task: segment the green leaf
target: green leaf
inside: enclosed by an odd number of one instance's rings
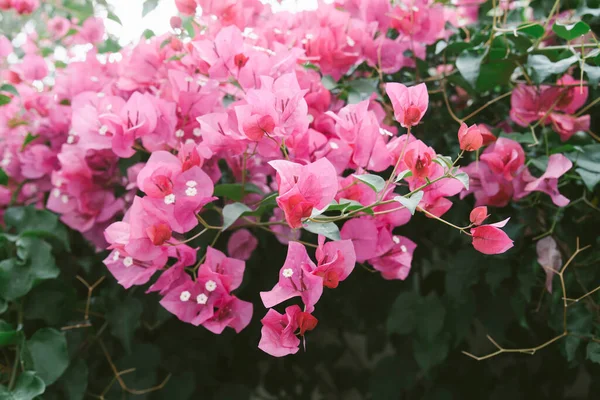
[[[435,162],[446,169],[452,168],[453,164],[453,161],[451,157],[439,154],[431,161]]]
[[[127,297],[123,303],[113,307],[106,317],[110,325],[110,330],[111,334],[120,340],[127,353],[131,352],[133,338],[135,331],[140,325],[140,319],[143,309],[142,303],[138,299],[131,297]]]
[[[535,142],[531,133],[512,133],[508,134],[504,132],[503,132],[498,136],[513,140],[519,143],[526,144],[531,144],[535,143]]]
[[[564,344],[565,348],[566,356],[568,362],[570,362],[574,360],[576,355],[577,349],[578,349],[581,342],[581,338],[574,336],[568,336],[565,340]]]
[[[245,213],[249,213],[253,211],[245,204],[236,202],[236,203],[229,204],[225,205],[222,212],[223,214],[223,225],[222,229],[223,231],[227,229],[239,218]]]
[[[14,329],[11,324],[5,321],[0,320],[0,348],[6,346],[16,344],[20,336],[22,336],[22,332]]]
[[[260,188],[254,184],[250,183],[246,183],[244,186],[239,183],[234,183],[232,184],[220,184],[215,186],[214,191],[214,196],[222,197],[239,202],[239,201],[243,200],[243,193],[250,193],[263,194]]]
[[[39,135],[34,135],[30,132],[28,132],[27,135],[24,140],[21,149],[22,152],[30,142],[31,144],[31,142],[39,137]]]
[[[439,297],[434,292],[426,297],[421,299],[421,302],[418,308],[417,315],[417,333],[419,338],[431,341],[442,330],[446,313],[444,306]]]
[[[49,244],[42,240],[34,237],[21,237],[16,242],[17,250],[17,254],[20,259],[27,262],[30,269],[31,276],[35,279],[50,279],[55,278],[59,275],[60,271],[55,263],[54,257],[52,254],[52,248]]]
[[[2,106],[10,103],[12,99],[11,98],[11,97],[1,94],[0,95],[0,106]]]
[[[68,368],[59,381],[62,385],[66,395],[67,400],[84,400],[85,394],[88,384],[89,371],[86,362],[81,358],[77,358]]]
[[[2,168],[0,168],[0,185],[5,186],[7,186],[9,180],[8,176]]]
[[[383,178],[377,175],[372,174],[368,174],[356,175],[355,173],[354,177],[359,180],[371,187],[375,192],[379,193],[384,189],[386,182]]]
[[[469,177],[467,173],[463,172],[462,172],[453,176],[453,177],[461,182],[467,191],[469,188]]]
[[[18,376],[14,390],[10,392],[4,387],[0,385],[0,399],[5,400],[31,400],[44,393],[45,389],[45,385],[42,379],[33,372],[23,372]]]
[[[461,52],[455,63],[458,70],[462,76],[472,87],[476,87],[476,83],[480,73],[481,64],[487,53],[487,50],[482,48],[465,49]]]
[[[153,11],[157,6],[158,4],[158,0],[146,0],[143,5],[142,16],[143,17],[144,17],[149,13]]]
[[[522,24],[517,27],[517,32],[525,33],[526,34],[537,39],[541,38],[544,34],[545,30],[543,26],[537,23],[533,24],[531,22],[527,22]]]
[[[570,24],[564,24],[558,21],[556,21],[553,26],[552,29],[558,36],[566,40],[572,40],[586,34],[590,31],[589,25],[582,21]]]
[[[303,228],[308,231],[315,234],[324,236],[334,241],[341,240],[339,229],[336,224],[332,222],[321,223],[310,221],[308,221],[303,224]]]
[[[121,25],[122,25],[122,23],[119,17],[113,12],[109,10],[108,11],[107,18],[116,22]]]
[[[330,90],[330,91],[336,88],[337,86],[337,82],[329,75],[324,75],[321,80],[322,85],[328,90]]]
[[[115,53],[119,52],[122,48],[119,43],[115,39],[111,38],[108,38],[108,39],[102,42],[98,47],[98,53],[100,54],[111,53]]]
[[[581,177],[584,183],[590,192],[593,192],[595,187],[600,181],[600,144],[591,144],[582,147],[583,152],[576,152],[568,153],[567,156],[575,163],[577,168],[575,170]]]
[[[573,55],[565,59],[560,60],[556,62],[552,62],[549,58],[544,55],[537,54],[535,55],[529,55],[527,61],[527,66],[532,70],[532,77],[535,83],[542,83],[545,79],[554,74],[561,74],[567,70],[574,63],[578,62],[579,58],[577,55]]]
[[[421,299],[415,292],[409,291],[400,294],[393,303],[387,320],[387,330],[389,334],[394,333],[402,335],[411,334],[416,328],[417,314]]]
[[[586,358],[591,361],[595,363],[600,364],[600,343],[594,342],[589,342],[587,346],[586,353]]]
[[[54,214],[46,210],[39,210],[32,206],[24,207],[12,207],[6,210],[4,217],[5,224],[9,227],[13,228],[22,237],[30,236],[53,240],[57,242],[67,250],[70,250],[70,244],[68,238],[68,233],[64,225],[60,223],[58,217]]]
[[[28,370],[35,370],[36,372],[46,385],[52,384],[62,375],[69,365],[69,358],[67,350],[67,343],[64,334],[52,328],[42,328],[34,333],[32,337],[26,343],[27,352],[30,359],[25,365]]]
[[[583,69],[587,76],[588,80],[592,86],[597,86],[599,81],[600,81],[600,66],[592,66],[588,64],[584,64]]]
[[[81,21],[83,21],[90,17],[94,14],[94,7],[93,2],[89,1],[71,0],[64,0],[62,3],[63,6],[70,11]]]
[[[403,179],[413,176],[413,175],[411,170],[407,170],[400,172],[397,176],[394,182],[396,183],[402,180]]]
[[[348,84],[348,104],[355,104],[370,98],[373,93],[377,91],[378,80],[371,78],[361,78],[350,81]]]
[[[424,191],[420,191],[415,193],[409,198],[407,198],[403,196],[398,196],[394,197],[394,200],[398,202],[404,206],[410,211],[411,215],[414,215],[416,209],[424,195]]]
[[[14,300],[23,296],[31,290],[34,280],[30,272],[30,269],[19,264],[15,258],[0,261],[0,292],[3,298],[10,301]]]
[[[442,363],[447,357],[449,350],[449,341],[446,335],[438,335],[435,339],[429,341],[419,337],[414,338],[413,343],[414,355],[418,365],[424,370],[427,371],[433,367]]]
[[[16,96],[20,95],[19,94],[17,90],[13,85],[9,84],[4,84],[0,86],[0,91],[2,91],[10,93]]]
[[[143,31],[142,35],[145,39],[149,39],[155,36],[156,36],[155,32],[149,29],[147,29]]]

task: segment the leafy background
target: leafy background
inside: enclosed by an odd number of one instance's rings
[[[551,233],[559,244],[564,261],[576,252],[577,237],[587,249],[576,255],[563,277],[570,298],[583,296],[600,284],[600,207],[600,146],[582,132],[563,145],[549,128],[536,129],[540,144],[532,147],[532,134],[526,129],[519,138],[527,152],[529,166],[540,175],[550,154],[563,151],[577,164],[561,185],[561,191],[573,201],[567,208],[557,209],[541,194],[493,211],[498,220],[511,216],[508,232],[516,246],[503,255],[490,257],[474,252],[465,235],[420,216],[395,232],[412,238],[418,245],[407,281],[387,281],[361,266],[333,292],[322,297],[315,314],[321,323],[307,338],[306,351],[278,360],[258,350],[262,304],[257,293],[271,287],[273,274],[283,262],[287,250],[272,237],[258,229],[259,247],[247,264],[246,276],[238,295],[254,302],[255,316],[251,324],[238,336],[228,330],[220,336],[180,322],[160,307],[157,295],[144,295],[145,287],[124,291],[101,264],[104,254],[96,254],[82,237],[62,226],[51,212],[13,206],[5,212],[0,245],[0,399],[189,399],[197,397],[219,399],[365,399],[461,399],[466,398],[507,399],[592,399],[600,392],[600,291],[568,307],[566,325],[569,334],[533,354],[505,353],[481,362],[464,355],[463,350],[481,356],[497,350],[485,336],[489,335],[505,349],[536,347],[563,333],[563,294],[555,277],[553,295],[544,291],[545,273],[537,262],[534,237]],[[489,43],[491,0],[481,8],[481,23],[429,47],[426,61],[418,61],[416,70],[405,69],[392,76],[383,76],[384,81],[414,82],[429,76],[430,67],[450,62],[459,71],[442,80],[428,82],[432,102],[425,122],[413,132],[443,154],[457,154],[456,126],[445,104],[444,93],[452,93],[460,86],[473,100],[464,110],[454,109],[460,119],[514,87],[513,71],[522,64],[536,83],[551,81],[571,67],[576,77],[582,68],[591,84],[590,99],[598,99],[599,58],[590,57],[582,62],[566,47],[540,51],[534,45],[543,34],[543,25],[505,34]],[[343,78],[338,83],[325,76],[323,81],[341,98],[355,103],[380,90],[379,75],[363,64],[356,69],[366,75],[360,79]],[[586,24],[575,29],[598,31],[600,11],[596,3],[561,2],[562,9],[575,8]],[[471,122],[499,123],[506,119],[511,104],[507,96],[481,111]],[[449,221],[463,226],[473,203],[470,199],[457,203],[446,216]],[[550,14],[554,1],[539,1],[532,4],[537,19]],[[65,7],[80,17],[91,11],[66,0]],[[592,112],[591,131],[599,131],[600,118]],[[574,28],[565,32],[556,26],[555,32],[567,40]],[[193,244],[205,246],[214,238],[204,236]],[[103,46],[112,51],[119,46],[114,39]],[[228,237],[224,234],[215,245],[223,247]],[[524,17],[513,12],[509,17],[519,22]]]

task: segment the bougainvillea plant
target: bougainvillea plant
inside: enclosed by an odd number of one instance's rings
[[[600,360],[597,291],[600,153],[593,114],[600,75],[600,50],[593,27],[600,10],[587,3],[537,5],[512,1],[456,2],[367,0],[320,3],[316,11],[278,12],[256,0],[232,1],[175,0],[180,15],[171,17],[171,32],[157,36],[150,30],[137,42],[122,48],[104,30],[105,19],[121,22],[105,1],[65,1],[0,0],[4,30],[0,38],[0,211],[4,217],[0,270],[0,340],[6,360],[0,367],[0,396],[28,400],[40,395],[67,398],[146,395],[185,398],[207,390],[217,398],[277,396],[306,398],[312,389],[327,397],[350,389],[375,398],[438,396],[433,371],[511,353],[530,354],[562,342],[567,362],[588,359],[580,368],[596,368]],[[323,377],[313,377],[316,363],[280,364],[274,358],[309,357],[325,356]],[[536,326],[545,303],[547,339],[538,339],[527,313],[538,300]],[[353,381],[339,378],[346,354],[369,376]],[[300,388],[279,377],[278,364],[305,372]],[[199,355],[172,348],[199,334],[203,341],[185,344],[206,352],[200,369],[193,366]],[[231,368],[241,371],[260,360],[266,368],[234,378],[220,376]],[[198,376],[212,361],[222,363],[206,382]],[[143,14],[150,13],[159,1],[146,0]],[[404,369],[418,371],[399,381]],[[455,386],[450,396],[460,396],[462,388]]]

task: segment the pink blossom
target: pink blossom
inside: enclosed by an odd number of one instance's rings
[[[236,258],[242,260],[248,260],[258,245],[258,241],[254,235],[250,231],[246,229],[237,229],[230,237],[227,246],[228,253],[231,257]]]
[[[481,156],[481,160],[485,162],[493,173],[502,175],[506,180],[510,181],[516,176],[523,166],[525,161],[525,154],[520,144],[510,139],[504,138],[497,138],[499,139],[486,149]]]
[[[552,123],[553,128],[559,135],[562,142],[566,141],[578,131],[588,131],[590,128],[590,115],[588,114],[577,117],[569,115],[557,113],[552,113],[549,118]]]
[[[209,246],[206,251],[206,258],[204,263],[200,267],[201,270],[206,269],[214,272],[220,275],[223,282],[226,286],[228,291],[234,290],[238,288],[242,282],[245,269],[245,263],[244,261],[233,258],[226,257],[222,252]]]
[[[476,250],[484,254],[500,254],[505,252],[509,249],[513,247],[513,241],[509,238],[507,234],[499,228],[503,226],[500,222],[496,224],[478,226],[472,229],[471,228],[472,242],[473,245]]]
[[[562,257],[555,240],[550,235],[536,242],[537,260],[544,270],[546,274],[546,281],[545,286],[549,293],[552,293],[552,281],[554,274],[559,273],[562,266]]]
[[[338,188],[336,171],[332,164],[326,159],[321,159],[313,163],[304,165],[282,160],[268,162],[277,172],[276,176],[279,193],[277,203],[284,212],[287,221],[290,227],[297,228],[301,226],[301,220],[310,216],[314,208],[321,210],[327,207],[334,198]]]
[[[487,213],[487,207],[485,206],[480,206],[473,209],[470,214],[470,222],[475,225],[481,225],[489,216]]]
[[[343,240],[352,240],[355,252],[357,262],[363,262],[369,259],[377,256],[377,252],[378,230],[375,222],[370,217],[361,217],[348,220],[341,229],[340,233]]]
[[[11,54],[13,51],[12,43],[11,42],[6,36],[0,35],[0,58],[4,58]]]
[[[538,191],[546,193],[550,196],[554,204],[559,207],[564,207],[571,201],[558,191],[558,178],[570,170],[573,165],[571,161],[561,154],[554,154],[549,157],[547,168],[543,175],[536,179],[535,178],[525,186],[525,192]]]
[[[426,85],[422,83],[411,88],[399,83],[386,83],[386,92],[390,98],[394,111],[395,118],[402,126],[407,128],[418,124],[421,120],[428,108],[429,98]]]
[[[343,240],[325,243],[325,237],[319,234],[318,239],[318,247],[316,251],[316,256],[318,264],[316,268],[312,273],[323,278],[323,286],[330,288],[336,288],[339,282],[345,280],[354,269],[356,258],[352,241],[348,240]]]
[[[195,0],[175,0],[175,4],[179,12],[185,15],[191,15],[195,14],[196,9],[198,4],[197,4]]]
[[[269,309],[266,315],[261,320],[262,325],[261,334],[261,338],[258,347],[265,352],[275,357],[280,357],[297,353],[299,349],[300,340],[295,333],[298,328],[297,316],[301,311],[299,305],[293,305],[285,308],[285,314],[283,315],[272,309]]]
[[[459,130],[458,135],[461,150],[470,151],[474,151],[479,149],[483,144],[483,137],[480,131],[478,126],[475,124],[469,127],[464,123],[462,123]]]
[[[20,65],[21,74],[25,80],[33,81],[34,80],[40,80],[46,77],[48,73],[48,68],[45,60],[40,56],[32,54],[25,55],[21,64]]]
[[[290,242],[286,259],[279,273],[279,280],[272,290],[267,292],[260,292],[261,298],[265,307],[270,308],[286,300],[296,296],[301,297],[307,311],[312,312],[323,291],[323,278],[312,274],[316,267],[309,257],[304,246],[297,242]]]
[[[56,16],[48,21],[48,29],[54,39],[59,39],[66,35],[69,30],[71,25],[69,20],[60,16]]]
[[[390,280],[396,279],[405,280],[411,270],[412,259],[416,244],[404,236],[392,235],[389,242],[386,236],[387,248],[378,256],[367,260],[376,270],[380,271],[383,278]]]
[[[202,323],[203,326],[210,331],[216,334],[221,334],[226,327],[231,327],[238,333],[242,331],[250,322],[253,312],[253,307],[252,303],[241,300],[232,295],[222,297],[214,304],[215,308],[214,315]]]

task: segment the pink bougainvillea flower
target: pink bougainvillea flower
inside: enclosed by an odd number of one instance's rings
[[[325,237],[319,234],[318,239],[318,247],[316,251],[317,266],[312,273],[323,278],[323,286],[330,288],[336,288],[339,282],[345,280],[354,269],[356,258],[353,245],[351,240],[343,240],[325,243]]]
[[[416,244],[406,237],[395,235],[390,234],[391,242],[386,237],[387,248],[381,255],[367,260],[375,269],[379,271],[384,279],[391,280],[397,279],[402,280],[406,279],[410,271],[412,262],[413,254],[416,247]]]
[[[554,274],[559,273],[562,266],[562,257],[555,240],[550,235],[536,242],[537,260],[544,270],[546,274],[546,279],[545,286],[549,293],[552,293],[552,281]]]
[[[261,334],[261,338],[258,347],[263,351],[275,357],[280,357],[297,353],[299,349],[300,340],[295,333],[298,327],[297,315],[302,312],[298,305],[293,305],[285,308],[285,314],[283,315],[272,309],[268,310],[266,315],[261,320],[262,325]]]
[[[436,156],[435,151],[430,147],[426,145],[420,140],[417,140],[407,145],[406,148],[403,160],[408,169],[412,171],[412,176],[423,180],[426,178],[431,178],[431,174],[437,169],[436,164],[432,161]]]
[[[279,207],[284,211],[286,220],[291,228],[301,228],[302,219],[310,216],[314,208],[321,210],[327,207],[335,197],[338,187],[337,174],[334,167],[327,159],[323,158],[306,166],[283,160],[272,161],[268,163],[277,171],[276,177],[279,193],[277,200]]]
[[[296,296],[301,297],[307,311],[312,312],[323,291],[323,278],[312,274],[316,267],[310,259],[304,246],[297,242],[290,242],[286,259],[279,273],[279,280],[272,290],[267,292],[260,292],[261,298],[265,307],[270,308],[286,300]]]
[[[377,257],[377,252],[378,230],[375,221],[369,217],[362,217],[351,219],[345,223],[340,232],[341,238],[345,240],[351,240],[353,244],[357,262],[363,262],[373,257]]]
[[[386,83],[386,92],[390,98],[394,111],[395,118],[402,126],[407,128],[418,124],[421,120],[428,108],[429,98],[426,85],[422,83],[411,88],[399,83]]]
[[[558,191],[558,178],[570,170],[573,165],[571,161],[561,154],[554,154],[549,157],[547,169],[542,176],[528,183],[525,187],[525,191],[529,192],[534,191],[538,191],[546,193],[550,196],[554,204],[560,207],[564,207],[571,201]]]
[[[557,81],[557,85],[563,85],[566,87],[559,88],[560,92],[557,96],[559,99],[557,104],[555,105],[554,110],[563,112],[567,114],[575,114],[579,108],[581,108],[587,101],[589,91],[586,81],[575,80],[574,78],[569,75],[565,75]]]
[[[196,281],[192,281],[191,277],[185,273],[184,278],[184,283],[170,290],[163,298],[160,303],[163,307],[183,321],[198,326],[211,318],[215,315],[215,306],[221,303],[222,298],[229,295],[226,287],[221,280],[221,275],[206,269],[198,270],[198,275]]]
[[[36,80],[40,80],[44,78],[48,75],[48,68],[46,62],[44,58],[40,56],[32,54],[25,55],[21,64],[20,65],[20,69],[22,76],[25,80],[31,81]]]
[[[513,140],[505,138],[498,138],[496,142],[495,142],[485,150],[481,156],[481,161],[484,161],[493,173],[500,174],[507,180],[510,181],[519,173],[525,162],[525,155],[523,149],[519,143]]]
[[[175,4],[179,12],[185,15],[194,15],[198,4],[195,0],[175,0]]]
[[[214,305],[215,309],[213,316],[202,323],[203,326],[210,331],[216,334],[221,334],[226,327],[231,327],[238,333],[242,331],[250,322],[253,312],[253,307],[252,303],[238,299],[236,296],[230,295],[222,296]]]
[[[226,285],[228,291],[234,290],[238,288],[242,282],[245,269],[245,262],[237,259],[227,257],[220,251],[209,246],[206,251],[206,260],[200,267],[200,269],[207,269],[220,275],[222,280]]]
[[[494,224],[477,226],[471,230],[472,239],[472,243],[475,249],[481,253],[490,255],[493,254],[500,254],[505,252],[509,249],[513,247],[513,242],[504,231],[499,228],[503,228],[508,221],[508,219]]]
[[[470,214],[470,222],[475,225],[481,225],[489,216],[487,213],[487,207],[485,206],[480,206],[473,209]]]
[[[482,146],[486,146],[496,141],[497,139],[485,124],[481,124],[477,125],[482,136],[482,141],[483,139]]]
[[[248,260],[258,245],[258,241],[254,235],[250,231],[246,229],[239,229],[230,236],[227,246],[227,251],[230,256],[237,259],[242,260]]]
[[[590,115],[588,114],[577,117],[569,115],[557,113],[551,113],[549,117],[553,128],[559,135],[562,142],[567,141],[572,136],[579,131],[588,131],[590,128]]]
[[[147,293],[159,291],[160,295],[164,295],[172,289],[185,283],[187,279],[187,275],[184,268],[196,264],[196,258],[197,250],[190,247],[184,244],[173,246],[168,246],[168,256],[177,260],[178,261],[165,271],[162,272],[157,280],[147,291]]]
[[[464,123],[462,123],[458,132],[458,137],[461,150],[470,151],[474,151],[479,149],[483,144],[483,137],[479,128],[476,124],[469,127]]]

